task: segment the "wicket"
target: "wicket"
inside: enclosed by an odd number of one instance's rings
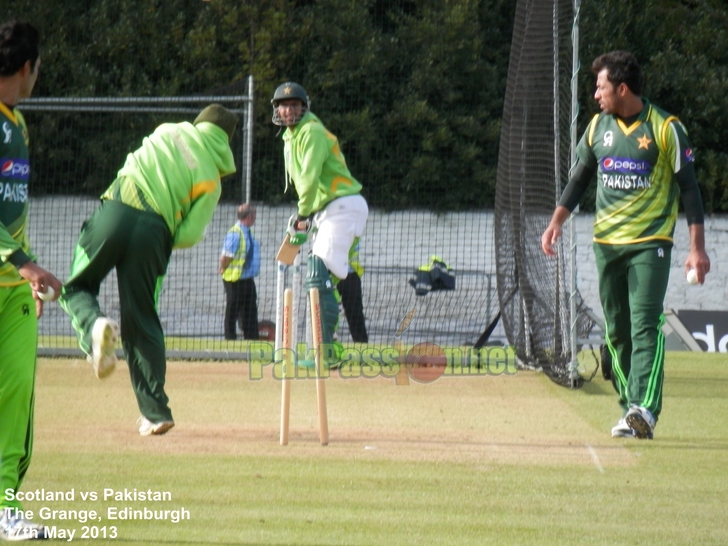
[[[292,355],[292,331],[291,324],[293,300],[292,290],[289,288],[284,291],[284,297],[282,319],[282,347],[285,351],[283,367],[281,413],[280,436],[280,445],[288,445],[290,407],[291,378],[295,376],[293,369],[294,365]]]
[[[319,297],[319,292],[317,288],[313,288],[309,291],[311,312],[312,331],[315,359],[315,369],[319,424],[319,435],[321,445],[328,445],[328,427],[326,398],[324,378],[322,376],[322,368],[325,364],[322,360],[323,345],[320,302]]]
[[[294,269],[293,288],[285,288],[285,282],[288,266],[279,262],[278,266],[277,295],[277,323],[282,326],[276,329],[276,349],[283,349],[283,368],[280,429],[280,445],[287,445],[289,437],[291,382],[296,376],[295,352],[297,304],[294,292],[296,285],[300,285],[300,265]],[[321,445],[328,445],[328,428],[327,409],[324,378],[321,370],[325,364],[322,359],[322,331],[319,293],[317,289],[312,289],[309,293],[313,343],[313,349],[315,356],[315,370],[319,426],[319,436]]]

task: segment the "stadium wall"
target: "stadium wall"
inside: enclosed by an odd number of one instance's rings
[[[366,233],[362,240],[361,260],[367,270],[363,278],[365,314],[375,343],[388,342],[402,317],[414,306],[419,307],[423,319],[429,314],[431,325],[414,334],[426,339],[437,334],[437,330],[467,330],[467,334],[446,341],[455,344],[472,344],[497,309],[492,211],[435,215],[422,211],[387,213],[372,209]],[[160,302],[160,315],[168,336],[183,331],[194,331],[200,336],[222,336],[224,292],[216,270],[223,237],[234,221],[236,204],[219,204],[204,240],[195,248],[174,252]],[[667,309],[724,310],[728,294],[728,257],[720,251],[728,246],[728,216],[714,216],[706,218],[706,245],[713,265],[706,286],[690,286],[684,281],[683,264],[689,244],[685,219],[680,217],[676,231],[671,279],[665,303]],[[82,224],[99,202],[87,197],[34,198],[31,202],[30,238],[40,263],[62,279],[68,275],[74,245]],[[274,320],[276,267],[274,257],[293,207],[259,205],[254,233],[261,242],[263,257],[260,276],[256,281],[259,297],[259,320]],[[591,243],[592,215],[580,214],[576,217],[577,239],[578,287],[586,303],[598,316],[602,316],[598,298],[597,275]],[[416,297],[408,282],[415,268],[427,262],[432,254],[438,254],[454,268],[459,287],[452,293],[433,293],[422,298]],[[57,304],[46,305],[45,315],[40,324],[41,334],[73,335],[68,319]],[[113,296],[103,297],[104,292],[115,294],[115,278],[113,273],[102,288],[102,303],[110,316],[118,312],[118,300]],[[468,307],[474,308],[463,325],[453,321]],[[192,311],[172,314],[167,312],[172,302]],[[491,339],[504,341],[503,331],[498,327]],[[51,229],[47,228],[49,218],[56,220]],[[479,245],[473,248],[464,241]]]

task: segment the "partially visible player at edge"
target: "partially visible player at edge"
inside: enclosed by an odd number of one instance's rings
[[[206,227],[212,218],[221,194],[221,178],[236,171],[230,144],[238,121],[237,115],[218,104],[212,104],[201,111],[194,122],[164,123],[142,141],[141,147],[129,154],[116,179],[101,196],[101,204],[83,226],[76,246],[70,274],[59,303],[70,316],[81,348],[89,357],[99,380],[113,372],[116,362],[115,348],[120,326],[101,310],[98,299],[101,284],[112,269],[116,269],[120,303],[121,340],[140,414],[139,435],[147,436],[164,434],[175,425],[165,390],[166,370],[165,337],[157,311],[159,296],[173,249],[192,247],[203,239]]]
[[[37,320],[42,315],[43,304],[37,292],[45,293],[50,286],[59,296],[62,287],[61,282],[49,272],[35,264],[36,256],[32,253],[27,232],[30,171],[27,128],[23,116],[16,108],[19,100],[30,97],[40,70],[39,32],[31,25],[24,22],[11,21],[0,25],[0,200],[0,529],[0,539],[15,541],[46,538],[45,527],[24,520],[17,512],[23,508],[12,495],[8,498],[6,491],[18,492],[30,464],[33,444],[33,419],[37,340]]]
[[[597,173],[596,212],[593,244],[599,277],[599,291],[605,318],[606,342],[612,358],[612,377],[624,415],[612,429],[612,437],[652,438],[662,405],[664,366],[663,304],[668,282],[679,194],[689,227],[690,249],[685,262],[686,272],[694,267],[701,285],[710,269],[710,262],[704,247],[704,212],[693,163],[694,159],[685,128],[678,119],[641,97],[643,80],[641,68],[633,54],[623,51],[614,51],[600,56],[592,63],[592,71],[597,76],[595,97],[602,111],[591,120],[577,147],[578,162],[541,239],[544,254],[555,255],[554,246],[562,232],[561,227],[576,206],[590,182]]]
[[[303,86],[288,81],[277,88],[271,101],[273,108],[272,123],[286,128],[283,137],[287,180],[292,181],[299,198],[297,212],[289,222],[292,244],[303,244],[307,238],[307,231],[313,227],[316,232],[307,266],[306,287],[319,289],[323,343],[333,351],[333,336],[338,320],[339,310],[334,291],[334,285],[349,274],[349,252],[355,239],[363,234],[368,216],[367,202],[360,194],[362,186],[350,173],[337,139],[310,110],[310,100]],[[330,353],[325,360],[331,366],[338,358]],[[299,365],[312,366],[310,361],[299,361]]]

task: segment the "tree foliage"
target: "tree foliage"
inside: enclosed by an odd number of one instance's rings
[[[339,138],[353,174],[362,182],[371,205],[392,209],[421,206],[437,211],[492,207],[499,138],[515,6],[515,0],[253,0],[239,2],[188,0],[3,0],[0,19],[15,17],[33,22],[43,33],[43,68],[35,96],[78,97],[169,96],[245,90],[244,79],[252,74],[255,84],[253,199],[276,203],[293,197],[281,195],[284,184],[282,145],[270,120],[272,92],[279,83],[292,79],[304,85],[312,100],[312,109]],[[641,60],[646,76],[646,97],[681,118],[688,129],[698,158],[697,169],[707,211],[728,211],[728,111],[728,11],[722,0],[647,0],[640,2],[582,0],[580,14],[580,131],[596,110],[589,64],[599,54],[612,49],[630,49]],[[44,121],[42,130],[32,126],[34,143],[46,154],[82,163],[80,174],[65,181],[64,192],[99,192],[109,182],[93,174],[100,164],[118,164],[131,146],[129,135],[142,131],[138,121],[114,121],[115,133],[76,144],[81,153],[63,143],[85,138],[70,131],[62,115],[55,122]]]

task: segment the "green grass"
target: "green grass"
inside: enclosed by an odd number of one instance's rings
[[[612,440],[608,432],[620,415],[611,386],[598,376],[579,390],[563,389],[536,372],[520,372],[514,376],[457,378],[444,377],[434,383],[398,387],[390,380],[327,380],[331,445],[322,448],[317,441],[314,384],[308,380],[293,383],[290,445],[278,446],[280,383],[270,378],[251,382],[244,364],[170,363],[168,390],[178,426],[162,438],[139,438],[135,431],[136,406],[124,366],[106,382],[96,381],[87,365],[79,360],[41,360],[38,372],[35,456],[22,490],[76,491],[74,502],[25,502],[25,508],[94,509],[104,513],[110,505],[189,510],[191,520],[178,523],[141,521],[96,522],[97,526],[116,524],[118,538],[93,544],[425,545],[429,544],[660,545],[728,543],[728,530],[724,522],[728,500],[728,365],[723,355],[672,353],[668,355],[664,408],[654,441]],[[104,488],[170,491],[171,502],[81,501],[79,491],[103,492]],[[54,525],[82,530],[79,521],[54,521]]]

